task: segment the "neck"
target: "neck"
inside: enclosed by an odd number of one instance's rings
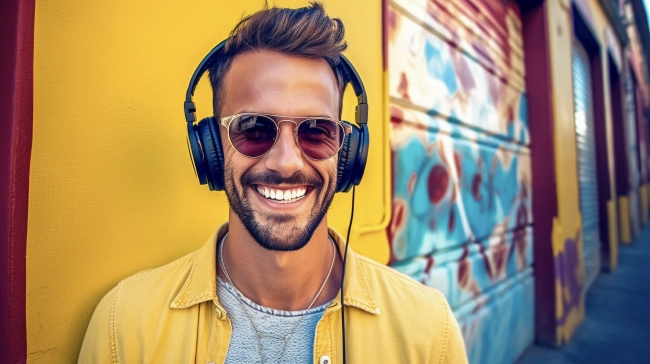
[[[324,304],[335,298],[339,291],[342,261],[337,249],[331,242],[328,234],[326,216],[318,226],[309,242],[301,249],[294,251],[270,251],[258,244],[245,228],[237,216],[231,210],[228,235],[223,243],[223,261],[234,285],[245,296],[260,305],[280,310],[291,311],[303,310],[308,307],[323,284],[330,268],[333,254],[335,259],[331,274],[313,308]],[[218,263],[218,276],[227,283],[227,278]]]

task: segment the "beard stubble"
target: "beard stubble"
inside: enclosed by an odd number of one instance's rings
[[[324,217],[333,199],[336,186],[336,178],[331,179],[321,201],[317,200],[324,187],[323,179],[316,177],[308,177],[299,171],[287,178],[283,178],[277,171],[267,171],[259,173],[253,173],[249,170],[243,173],[237,186],[233,173],[232,161],[225,167],[225,184],[224,188],[231,207],[237,215],[248,232],[261,247],[273,251],[293,251],[301,249],[308,243],[317,227]],[[286,214],[273,214],[266,217],[267,221],[258,221],[262,216],[256,216],[256,210],[247,195],[248,187],[255,189],[254,184],[277,185],[283,183],[297,185],[309,185],[313,186],[312,192],[316,195],[316,201],[313,209],[307,217],[306,223],[299,227],[297,222],[291,223],[296,217]]]

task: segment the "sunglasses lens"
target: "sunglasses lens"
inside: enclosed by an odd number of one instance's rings
[[[265,116],[259,115],[244,115],[233,120],[230,126],[229,131],[230,140],[236,150],[242,154],[249,157],[258,157],[264,154],[270,150],[274,144],[277,137],[278,130],[276,125],[273,120]]]
[[[297,131],[299,144],[304,153],[311,158],[318,160],[326,159],[335,155],[339,150],[342,144],[344,134],[342,126],[333,121],[325,119],[312,119],[301,122]]]

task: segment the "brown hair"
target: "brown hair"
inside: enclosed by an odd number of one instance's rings
[[[323,5],[319,2],[312,2],[309,6],[295,9],[273,7],[269,8],[267,2],[263,9],[242,19],[231,32],[226,42],[224,49],[209,70],[210,81],[213,89],[213,107],[215,117],[219,118],[221,110],[220,104],[225,92],[222,87],[222,82],[235,56],[244,52],[263,49],[276,51],[292,55],[313,58],[323,58],[330,64],[337,80],[342,100],[342,96],[347,80],[343,70],[338,65],[341,53],[348,47],[344,37],[344,26],[341,20],[337,18],[330,18],[325,12]]]

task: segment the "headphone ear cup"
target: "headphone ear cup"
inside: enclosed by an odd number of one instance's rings
[[[356,154],[356,158],[354,160],[354,166],[352,180],[352,185],[359,185],[365,171],[366,164],[368,156],[369,140],[369,132],[367,124],[360,124],[359,133],[359,137],[358,150]]]
[[[356,158],[360,139],[359,130],[357,126],[345,121],[344,122],[352,127],[352,133],[348,135],[344,138],[343,145],[338,154],[337,185],[336,192],[345,192],[349,191],[353,184],[353,178]]]
[[[219,191],[224,190],[224,175],[223,162],[224,160],[219,130],[217,128],[215,120],[212,116],[200,121],[196,126],[202,147],[205,164],[207,170],[206,172],[207,180],[210,190]]]
[[[207,183],[207,166],[204,159],[203,152],[201,146],[200,138],[198,135],[198,128],[192,123],[187,123],[188,130],[187,139],[186,139],[191,161],[194,169],[195,174],[199,180],[202,185]]]
[[[344,140],[343,145],[339,153],[337,177],[337,185],[336,192],[348,192],[354,186],[359,185],[364,173],[368,154],[369,140],[369,135],[367,125],[363,124],[359,126],[343,121],[352,127],[352,133],[347,136]]]

